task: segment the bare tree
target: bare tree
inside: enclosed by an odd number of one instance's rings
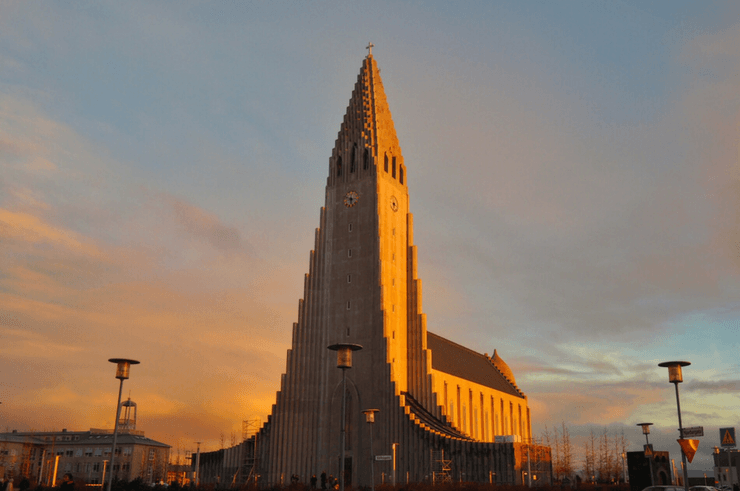
[[[596,436],[592,428],[588,438],[584,443],[583,453],[584,457],[583,464],[583,472],[587,481],[590,481],[595,478],[596,472],[595,468],[596,458]]]
[[[561,479],[561,440],[559,432],[557,427],[553,428],[554,440],[555,449],[553,457],[553,469],[555,476],[555,481],[559,482]]]
[[[627,445],[627,441],[624,435],[624,431],[623,428],[619,437],[615,437],[614,442],[614,453],[617,463],[616,475],[614,476],[617,483],[624,478],[624,469],[625,464],[624,459],[621,455],[625,455]]]
[[[562,456],[562,472],[565,477],[569,477],[573,475],[574,471],[573,460],[573,448],[570,439],[569,431],[564,422],[561,422],[561,428],[562,448],[561,452]]]

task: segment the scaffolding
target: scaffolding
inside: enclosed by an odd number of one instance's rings
[[[253,445],[251,449],[246,448],[249,445],[245,445],[245,456],[242,472],[242,476],[247,476],[245,482],[248,485],[253,482],[256,487],[258,476],[256,470],[257,468],[258,432],[261,425],[261,419],[258,417],[243,420],[242,429],[242,433],[243,443],[252,440]]]
[[[439,450],[430,450],[432,474],[432,483],[452,483],[452,460],[446,458],[445,460],[444,449]]]

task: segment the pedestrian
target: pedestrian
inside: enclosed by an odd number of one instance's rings
[[[75,487],[75,485],[71,474],[69,473],[65,473],[63,477],[62,482],[60,486],[60,491],[74,491]]]
[[[310,479],[311,489],[316,489],[317,482],[317,478],[315,474],[313,474]]]
[[[322,490],[326,490],[327,488],[327,478],[326,471],[323,471],[320,477],[321,481],[321,488]]]

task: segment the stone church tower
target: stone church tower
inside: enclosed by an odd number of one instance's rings
[[[517,387],[512,372],[495,352],[490,358],[428,332],[422,311],[421,282],[417,275],[417,249],[413,242],[413,219],[409,209],[408,175],[375,59],[370,53],[363,62],[330,159],[325,197],[298,312],[281,387],[267,422],[257,435],[255,465],[261,485],[287,483],[294,473],[305,483],[313,473],[340,476],[340,444],[342,371],[336,367],[336,354],[326,348],[337,343],[354,343],[364,347],[353,355],[353,368],[346,371],[347,406],[345,472],[347,485],[371,485],[371,455],[391,455],[396,443],[397,482],[443,479],[507,483],[522,483],[522,460],[528,454],[524,444],[532,440],[527,398]],[[376,483],[391,481],[393,461],[375,461]],[[370,452],[370,430],[361,410],[378,408]]]

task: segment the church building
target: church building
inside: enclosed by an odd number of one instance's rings
[[[409,177],[377,65],[371,51],[364,60],[329,161],[325,196],[298,311],[285,373],[270,416],[253,441],[253,471],[262,486],[289,482],[292,475],[307,483],[311,475],[343,475],[347,486],[370,486],[374,478],[375,484],[449,480],[518,484],[534,479],[550,482],[549,449],[532,445],[530,411],[526,395],[518,388],[512,371],[497,353],[482,354],[427,331],[427,319],[422,310],[422,284],[417,275],[417,248],[413,240],[413,224],[408,191]],[[355,345],[351,369],[337,369],[337,354],[327,347],[339,344]],[[374,424],[367,424],[363,410],[376,409]],[[342,419],[342,386],[345,390],[346,420]],[[345,451],[340,448],[344,425]]]

